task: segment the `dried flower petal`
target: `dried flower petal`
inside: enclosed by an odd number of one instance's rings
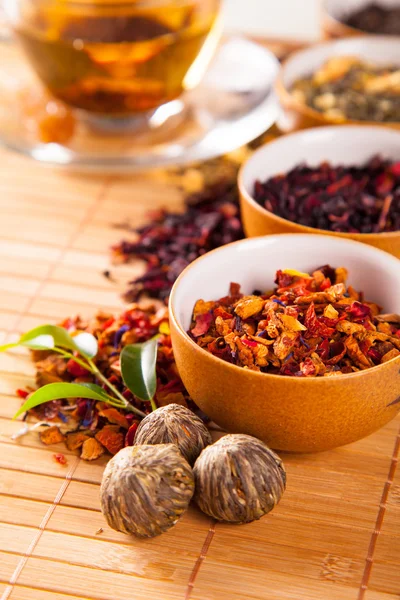
[[[60,453],[58,453],[53,455],[54,458],[57,463],[62,465],[65,466],[69,463],[68,462],[64,454]]]
[[[190,331],[194,337],[198,337],[207,333],[212,321],[212,316],[211,312],[202,314],[198,314],[195,319],[195,327]]]
[[[133,446],[134,444],[134,440],[139,423],[138,422],[134,422],[130,427],[125,437],[125,447],[128,446]]]
[[[351,304],[351,306],[346,309],[348,314],[355,320],[361,320],[371,316],[371,311],[370,307],[365,304],[356,301]]]

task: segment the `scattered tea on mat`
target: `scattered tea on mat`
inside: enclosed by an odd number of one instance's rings
[[[346,285],[347,271],[343,268],[334,269],[325,264],[310,275],[293,270],[277,271],[275,282],[277,286],[272,292],[243,295],[238,284],[231,284],[229,295],[216,301],[198,300],[195,305],[189,334],[198,345],[215,356],[232,364],[256,371],[280,375],[301,377],[336,376],[363,370],[385,362],[400,355],[400,324],[393,318],[379,318],[381,310],[375,303],[364,300],[363,294]]]
[[[343,22],[348,26],[373,34],[396,35],[400,35],[400,5],[380,4],[371,1],[371,3],[361,7],[347,14]]]
[[[201,419],[190,410],[183,406],[175,404],[170,404],[156,410],[143,419],[138,427],[134,441],[135,445],[150,444],[160,444],[175,443],[186,460],[192,465],[205,447],[212,443],[211,435]]]
[[[286,484],[286,474],[284,466],[280,458],[261,441],[248,435],[232,434],[225,436],[205,449],[197,460],[194,467],[195,485],[195,501],[203,512],[217,520],[233,523],[246,523],[259,519],[273,509],[280,500],[285,490]]]
[[[367,63],[356,57],[346,56],[335,56],[330,59],[319,69],[311,75],[295,82],[292,89],[293,98],[319,112],[329,119],[340,122],[347,120],[385,122],[400,122],[400,67],[396,65],[379,66]]]
[[[400,230],[400,162],[393,163],[376,156],[364,165],[334,166],[326,162],[314,167],[300,164],[287,173],[274,176],[263,182],[257,180],[254,190],[254,198],[263,207],[280,217],[305,226],[338,232],[355,233],[376,233]]]
[[[83,460],[95,460],[105,453],[115,454],[124,446],[132,446],[140,420],[151,411],[150,402],[143,401],[132,392],[122,377],[120,359],[122,350],[129,345],[147,341],[158,335],[157,356],[155,368],[156,388],[154,399],[155,405],[161,407],[172,403],[191,408],[195,407],[183,385],[176,367],[170,340],[167,308],[151,304],[146,306],[132,305],[118,317],[102,312],[88,322],[78,318],[65,320],[54,334],[68,344],[76,338],[76,334],[90,334],[89,338],[97,342],[98,350],[93,359],[98,373],[84,369],[84,363],[77,357],[70,359],[51,349],[31,351],[35,364],[38,389],[45,392],[41,402],[31,404],[35,390],[18,390],[18,395],[27,403],[27,414],[40,422],[32,427],[25,426],[16,437],[25,435],[34,429],[52,424],[39,434],[44,444],[51,444],[64,441],[70,451],[80,450]],[[54,400],[53,390],[54,384],[64,386]],[[74,396],[69,392],[71,383],[80,386]],[[100,395],[89,398],[85,394],[93,391]],[[111,384],[111,398],[105,394]],[[53,331],[51,326],[43,326],[46,330]]]
[[[194,492],[194,478],[192,469],[174,444],[161,444],[157,445],[143,445],[124,448],[108,463],[103,476],[100,493],[102,511],[110,527],[118,531],[140,537],[154,537],[166,531],[175,524],[188,507]]]
[[[113,257],[116,262],[125,262],[135,259],[144,260],[147,266],[146,272],[131,282],[125,296],[128,301],[136,301],[142,296],[146,296],[166,300],[176,279],[188,264],[203,254],[220,246],[240,239],[244,236],[240,219],[238,196],[235,180],[221,181],[205,188],[201,192],[191,195],[186,199],[184,213],[173,213],[162,210],[153,213],[151,222],[137,230],[138,239],[132,242],[125,240],[113,248]]]

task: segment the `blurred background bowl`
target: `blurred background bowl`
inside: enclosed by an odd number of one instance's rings
[[[336,41],[331,41],[309,47],[294,53],[283,63],[276,87],[283,111],[282,115],[278,124],[283,131],[287,132],[308,127],[331,124],[338,124],[337,120],[329,118],[322,113],[295,99],[291,92],[292,85],[298,80],[311,75],[334,56],[357,56],[362,60],[377,65],[400,65],[400,37],[392,36],[359,36]],[[391,128],[400,129],[400,122],[387,122],[378,124]],[[369,125],[367,124],[377,125],[376,122],[346,120],[346,123]]]
[[[239,174],[239,188],[242,218],[245,232],[248,237],[281,233],[305,233],[322,234],[350,239],[366,243],[386,251],[400,259],[400,231],[396,232],[361,234],[339,233],[309,227],[295,223],[275,215],[256,202],[253,197],[255,180],[265,181],[275,175],[285,173],[304,161],[311,166],[316,166],[325,160],[335,165],[361,165],[377,154],[394,161],[400,161],[400,132],[377,126],[360,126],[344,125],[341,126],[320,127],[285,135],[261,147],[244,163]]]
[[[349,240],[309,235],[285,235],[248,239],[224,246],[205,255],[188,266],[176,281],[170,296],[170,322],[174,356],[182,379],[190,395],[201,409],[220,426],[229,431],[251,434],[265,441],[274,449],[303,452],[321,451],[358,440],[382,426],[394,417],[400,409],[400,356],[367,370],[336,377],[299,378],[255,372],[226,362],[214,356],[196,344],[186,332],[190,327],[193,308],[197,299],[212,300],[226,296],[231,281],[240,283],[244,294],[249,294],[255,289],[272,289],[277,269],[290,268],[310,272],[324,264],[346,267],[349,271],[349,282],[355,289],[364,291],[366,298],[381,305],[385,312],[400,312],[400,264],[397,259],[375,248]]]
[[[355,28],[345,23],[349,15],[367,6],[375,5],[387,8],[400,7],[399,0],[334,0],[324,0],[322,7],[322,28],[324,36],[328,38],[336,38],[347,37],[357,35],[367,35],[369,34],[361,29]]]

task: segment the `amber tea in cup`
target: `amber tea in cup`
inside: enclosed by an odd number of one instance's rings
[[[184,90],[192,87],[199,82],[207,67],[219,38],[218,16],[220,0],[139,0],[135,1],[41,0],[6,0],[6,6],[16,34],[37,74],[52,94],[72,107],[107,116],[127,116],[150,111],[178,97]]]

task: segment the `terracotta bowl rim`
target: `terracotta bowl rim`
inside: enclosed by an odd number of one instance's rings
[[[314,127],[285,134],[275,139],[260,146],[241,166],[238,175],[238,185],[239,191],[244,200],[255,210],[261,214],[267,214],[270,219],[281,225],[287,226],[288,225],[292,226],[303,233],[313,233],[321,235],[330,235],[336,238],[341,238],[353,241],[363,240],[367,241],[372,240],[378,240],[384,238],[388,239],[400,237],[400,230],[391,232],[367,233],[359,233],[337,232],[311,227],[297,223],[276,215],[258,203],[247,190],[243,181],[244,172],[249,163],[253,160],[255,156],[263,151],[265,147],[272,146],[284,138],[311,135],[315,131],[322,131],[325,129],[334,129],[361,127],[365,130],[366,128],[383,130],[386,128],[376,124],[372,125],[360,125],[349,122],[341,125],[327,125],[324,127]],[[400,132],[393,131],[399,135],[399,143],[400,141]],[[353,240],[356,235],[358,240]]]
[[[193,341],[181,325],[175,313],[174,302],[177,289],[185,277],[187,272],[191,269],[199,262],[224,249],[244,244],[251,243],[254,239],[275,238],[291,238],[296,235],[297,239],[301,234],[283,234],[270,235],[247,238],[230,243],[208,252],[188,265],[176,280],[171,290],[169,301],[169,312],[170,318],[177,332],[183,339],[187,343],[192,347],[194,352],[199,352],[204,359],[212,361],[222,369],[226,369],[236,374],[242,373],[244,377],[251,377],[266,382],[270,377],[278,381],[287,382],[296,382],[296,385],[321,385],[321,381],[347,381],[350,377],[353,381],[356,377],[362,377],[371,372],[383,371],[387,366],[397,362],[400,366],[400,355],[388,361],[365,370],[342,375],[338,377],[331,378],[319,377],[293,377],[276,374],[258,372],[249,370],[237,365],[229,363],[215,356],[199,346]],[[397,258],[378,248],[373,247],[354,240],[341,240],[346,244],[355,244],[366,249],[366,253],[378,253],[382,255],[382,259],[400,262]],[[311,234],[302,234],[305,237],[310,238]],[[319,235],[321,239],[327,237]]]
[[[380,34],[366,32],[360,29],[350,26],[336,18],[331,15],[328,11],[326,7],[326,3],[324,2],[322,7],[323,13],[323,18],[331,24],[337,27],[342,29],[345,35],[350,35],[354,36],[359,35],[378,35]]]
[[[284,105],[292,107],[300,113],[326,125],[343,125],[347,124],[356,125],[379,126],[396,129],[400,127],[400,121],[388,121],[383,123],[379,123],[375,121],[346,119],[344,120],[338,120],[330,119],[322,113],[299,101],[293,96],[284,84],[284,77],[287,64],[294,58],[303,53],[311,49],[317,51],[322,48],[329,46],[333,47],[340,44],[352,43],[356,40],[365,41],[365,44],[372,39],[382,43],[387,42],[400,41],[400,36],[372,34],[366,34],[362,32],[354,29],[357,35],[329,40],[319,42],[313,45],[309,45],[293,52],[286,58],[282,61],[280,70],[275,83],[275,89],[278,96]]]

